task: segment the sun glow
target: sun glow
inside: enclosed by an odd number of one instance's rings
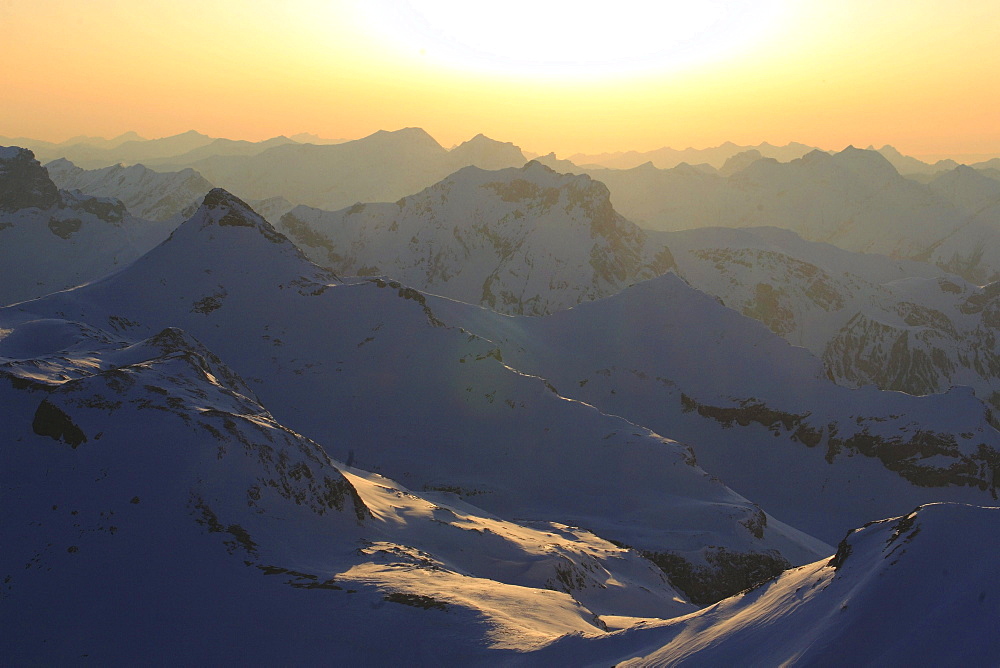
[[[554,76],[588,77],[672,70],[732,57],[764,41],[780,26],[784,0],[659,0],[621,0],[611,3],[588,0],[508,0],[502,4],[471,2],[464,0],[372,0],[366,4],[366,22],[390,46],[405,56],[432,60],[436,66],[511,76]]]

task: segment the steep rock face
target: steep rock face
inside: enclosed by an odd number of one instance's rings
[[[30,150],[17,147],[0,147],[0,211],[9,213],[29,208],[46,209],[56,206],[60,203],[58,189]]]
[[[825,364],[838,379],[855,386],[868,383],[913,394],[941,392],[953,385],[967,385],[974,388],[981,398],[1000,410],[1000,349],[997,344],[1000,327],[1000,290],[996,283],[980,288],[945,279],[910,281],[905,292],[878,312],[858,313],[830,340],[823,354]],[[923,300],[924,304],[908,300],[908,295]]]
[[[386,274],[418,288],[507,313],[539,315],[611,294],[632,283],[664,272],[674,265],[668,250],[647,246],[644,233],[613,211],[605,186],[585,176],[560,175],[534,161],[521,168],[493,172],[467,167],[432,187],[392,204],[362,204],[334,213],[299,207],[283,217],[279,226],[316,261],[344,275]]]
[[[49,163],[46,167],[52,179],[61,190],[78,190],[89,195],[114,198],[124,203],[129,212],[140,218],[155,221],[165,221],[178,216],[202,199],[213,186],[192,169],[166,173],[156,172],[141,165],[125,166],[121,164],[94,170],[82,170],[63,158]]]

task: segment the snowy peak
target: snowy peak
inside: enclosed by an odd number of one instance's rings
[[[333,213],[299,206],[282,218],[279,226],[317,262],[343,275],[386,275],[416,288],[509,313],[538,315],[610,294],[630,284],[662,273],[672,267],[672,257],[662,248],[647,247],[645,233],[614,210],[606,185],[587,176],[560,174],[536,160],[519,167],[490,171],[469,165],[427,189],[391,204],[359,204]]]
[[[12,212],[29,208],[47,209],[60,203],[58,189],[49,177],[47,172],[36,159],[32,151],[18,147],[0,147],[0,212]]]
[[[131,266],[102,282],[100,290],[123,290],[136,299],[183,295],[192,299],[190,311],[206,315],[235,302],[250,304],[289,289],[301,295],[320,293],[335,280],[334,276],[313,264],[287,238],[242,200],[224,189],[216,188],[209,192],[196,212],[172,232],[168,239],[139,259]]]
[[[221,188],[213,188],[205,197],[201,206],[196,214],[186,225],[196,222],[200,229],[204,229],[210,226],[221,227],[238,227],[255,229],[271,243],[286,243],[287,239],[275,230],[271,224],[258,214],[248,205],[236,196]]]

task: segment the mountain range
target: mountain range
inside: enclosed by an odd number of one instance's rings
[[[323,146],[280,141],[269,148],[194,135],[161,144],[163,163],[88,167],[60,158],[43,167],[27,149],[0,148],[0,250],[5,253],[0,329],[0,534],[13,537],[0,553],[0,654],[17,664],[162,662],[379,663],[490,665],[861,664],[993,664],[1000,655],[992,636],[1000,587],[990,568],[1000,470],[997,285],[988,281],[996,188],[984,169],[960,166],[921,180],[902,177],[881,150],[816,151],[779,163],[759,148],[735,152],[720,165],[578,170],[551,155],[529,163],[518,147],[479,136],[448,151],[418,129]],[[724,211],[724,223],[651,227],[623,212],[628,205],[656,212],[655,201],[671,202],[666,212]],[[139,150],[135,137],[87,150]],[[178,163],[168,154],[187,142],[194,153]]]

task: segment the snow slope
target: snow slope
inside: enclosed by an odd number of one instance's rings
[[[950,504],[934,504],[920,507],[903,516],[875,522],[847,534],[834,558],[791,570],[770,583],[685,617],[591,641],[569,637],[532,656],[523,664],[550,665],[570,661],[580,665],[656,666],[711,665],[811,665],[950,666],[995,665],[1000,658],[1000,640],[994,630],[1000,610],[1000,582],[993,567],[1000,509]]]
[[[390,480],[332,461],[320,446],[278,423],[237,374],[191,336],[171,327],[138,342],[70,320],[50,319],[25,322],[0,332],[0,393],[6,430],[0,442],[0,528],[7,539],[0,558],[0,653],[12,663],[62,663],[86,659],[103,663],[205,661],[313,662],[321,659],[426,662],[441,659],[483,662],[506,650],[526,651],[565,634],[599,635],[636,617],[669,616],[693,610],[651,563],[580,528],[542,521],[526,524],[507,522],[446,494],[419,495]]]

